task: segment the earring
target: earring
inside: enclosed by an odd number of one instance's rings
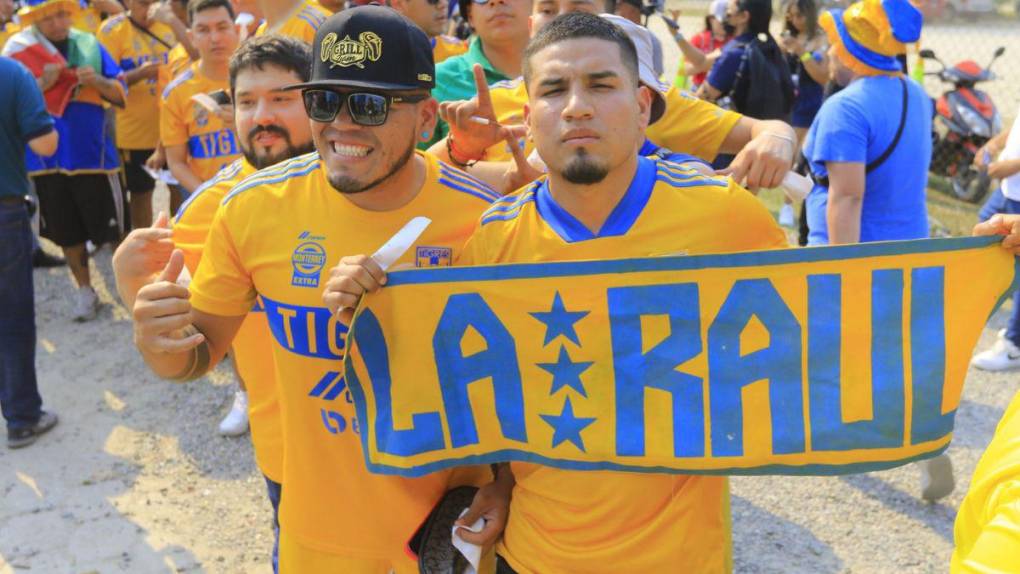
[[[429,131],[425,131],[423,132],[422,133],[422,138],[425,142],[426,141],[430,138],[430,134],[431,135]]]

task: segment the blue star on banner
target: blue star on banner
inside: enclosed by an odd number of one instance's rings
[[[552,427],[554,431],[551,447],[555,447],[566,441],[570,441],[583,452],[586,452],[580,432],[597,420],[594,418],[576,417],[575,418],[569,396],[565,401],[563,409],[560,415],[540,415],[542,419]]]
[[[565,345],[561,345],[559,356],[556,363],[537,363],[539,367],[553,375],[552,386],[549,395],[553,395],[561,388],[567,386],[580,393],[583,397],[587,397],[585,389],[580,377],[594,362],[576,362],[572,361],[566,349]]]
[[[575,323],[589,314],[589,311],[570,312],[566,310],[561,296],[557,290],[550,311],[546,312],[533,312],[529,314],[546,325],[546,332],[543,346],[547,345],[561,334],[576,344],[580,345],[579,339],[574,328]]]

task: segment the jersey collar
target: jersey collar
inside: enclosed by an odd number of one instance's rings
[[[540,184],[536,193],[536,208],[539,215],[565,242],[571,243],[606,237],[620,236],[628,232],[641,214],[649,199],[656,180],[656,166],[654,161],[643,157],[639,157],[637,170],[626,192],[598,232],[594,234],[572,215],[556,203],[549,190],[549,180],[545,180]]]

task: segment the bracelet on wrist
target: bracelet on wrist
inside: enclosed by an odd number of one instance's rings
[[[468,157],[455,147],[453,135],[451,134],[446,137],[446,145],[448,156],[452,163],[457,167],[463,169],[472,167],[474,165],[480,160],[484,158],[484,152],[481,156],[475,157]]]

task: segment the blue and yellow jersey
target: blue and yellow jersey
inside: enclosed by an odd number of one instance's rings
[[[300,40],[310,44],[314,41],[315,35],[318,29],[327,18],[332,14],[317,2],[313,0],[302,0],[295,8],[291,16],[270,29],[265,21],[256,29],[256,36],[271,33],[278,34]]]
[[[281,572],[380,571],[417,572],[416,562],[405,553],[406,543],[445,491],[459,481],[486,482],[492,478],[487,468],[465,472],[438,472],[419,479],[369,474],[365,465],[353,405],[341,372],[346,330],[323,305],[322,294],[330,270],[345,255],[374,252],[413,217],[426,216],[433,222],[397,265],[425,267],[451,265],[481,214],[499,194],[487,186],[423,153],[416,156],[426,167],[425,183],[419,194],[405,206],[390,212],[363,211],[330,185],[318,154],[313,152],[259,172],[239,183],[224,199],[213,222],[199,267],[190,286],[192,306],[204,312],[227,316],[243,316],[260,300],[271,330],[286,448],[283,478],[286,490],[280,513],[281,528],[287,539],[281,542]],[[320,570],[321,564],[344,564],[341,570]]]
[[[105,102],[97,88],[80,86],[75,91],[62,116],[53,118],[60,142],[57,151],[53,156],[41,157],[26,149],[26,166],[30,175],[60,173],[69,175],[91,173],[112,173],[120,170],[120,161],[115,144],[106,125]],[[93,67],[100,76],[112,80],[126,98],[128,91],[123,81],[123,72],[110,54],[93,35],[72,29],[68,46],[73,61]],[[31,46],[38,41],[33,28],[26,28],[15,34],[9,39],[7,47],[17,50],[14,45]]]
[[[455,37],[444,35],[441,35],[431,38],[432,48],[433,46],[434,63],[438,64],[448,58],[461,55],[467,52],[468,48],[468,42]]]
[[[218,116],[207,111],[204,107],[192,100],[192,96],[201,93],[207,94],[219,90],[229,90],[229,82],[210,79],[200,73],[197,62],[168,84],[162,95],[162,108],[160,116],[160,140],[165,147],[183,145],[187,146],[189,167],[201,180],[207,181],[228,164],[240,157],[241,151],[235,134]]]
[[[138,29],[131,21],[126,12],[105,20],[100,27],[97,37],[125,73],[149,63],[167,64],[169,52],[177,42],[171,27],[154,21],[148,29],[152,36]],[[125,108],[116,110],[116,137],[118,148],[137,150],[154,149],[159,141],[159,104],[158,77],[139,81],[129,87]]]
[[[958,511],[954,528],[955,547],[951,561],[951,573],[974,573],[1015,572],[1020,554],[1020,447],[1020,393],[1018,393],[1007,408],[996,429],[993,439],[981,457],[971,479],[970,487]]]
[[[157,94],[162,95],[166,88],[173,79],[185,72],[192,62],[190,56],[185,48],[183,44],[178,43],[167,55],[167,60],[164,65],[160,67],[157,84]]]
[[[251,435],[256,461],[263,474],[277,482],[283,481],[283,441],[270,331],[261,305],[256,304],[248,314],[234,338],[232,352],[235,364],[247,390],[249,399],[248,407]],[[173,225],[173,239],[175,247],[183,251],[187,268],[194,277],[202,257],[202,252],[215,215],[226,193],[241,181],[258,171],[243,158],[233,162],[189,196],[176,215]]]
[[[714,104],[697,98],[685,91],[672,87],[665,93],[666,105],[664,115],[646,129],[646,137],[657,145],[678,153],[688,154],[711,162],[715,159],[724,140],[742,116],[735,112],[724,110]],[[495,83],[489,88],[495,115],[501,125],[524,124],[523,109],[529,98],[522,77],[512,80]],[[512,157],[506,143],[501,142],[489,148],[486,153],[486,161],[510,161]],[[525,154],[529,154],[533,148],[531,143],[525,141]]]
[[[563,470],[527,463],[511,463],[516,480],[509,521],[497,550],[518,573],[561,572],[722,572],[731,569],[730,526],[727,479],[722,477]],[[728,252],[787,247],[786,236],[758,199],[729,180],[704,176],[670,163],[639,157],[636,175],[620,202],[598,233],[592,233],[555,201],[545,178],[501,199],[483,214],[477,231],[468,242],[460,265],[546,261],[564,261]],[[583,413],[585,396],[574,396],[576,410]]]

